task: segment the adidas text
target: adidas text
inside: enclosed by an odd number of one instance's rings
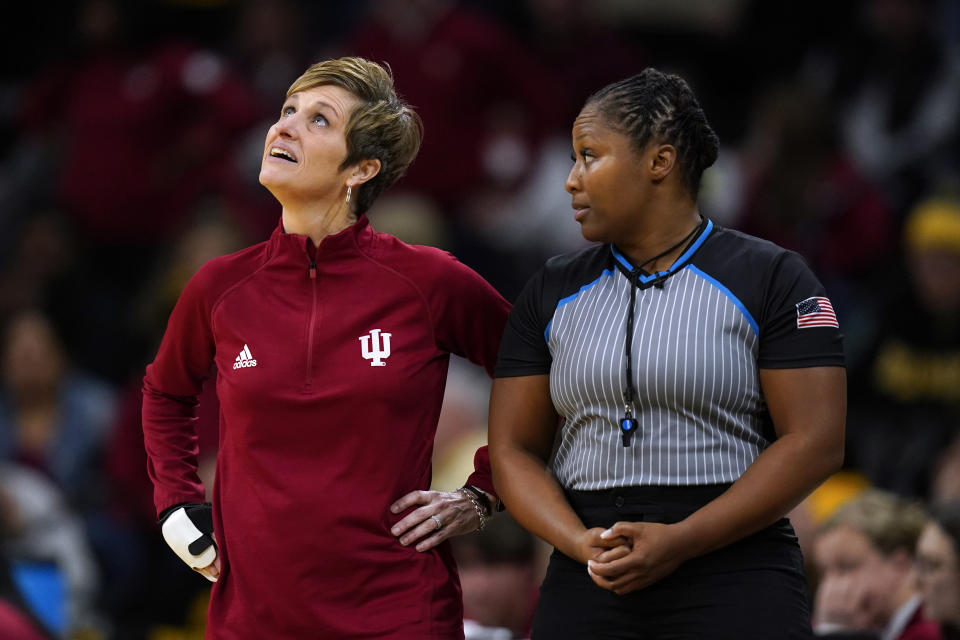
[[[248,346],[245,344],[239,355],[236,358],[233,367],[234,371],[239,368],[253,367],[257,367],[257,361],[253,357]]]

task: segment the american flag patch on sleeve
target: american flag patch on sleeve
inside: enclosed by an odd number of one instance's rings
[[[811,297],[796,304],[797,312],[797,328],[824,327],[830,327],[839,328],[839,326],[834,310],[828,298],[824,297]]]

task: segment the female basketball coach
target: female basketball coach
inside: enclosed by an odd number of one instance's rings
[[[208,613],[207,638],[463,638],[462,605],[454,561],[446,538],[482,528],[492,490],[486,449],[479,450],[468,486],[452,493],[429,492],[432,450],[450,353],[462,355],[492,372],[509,305],[482,278],[443,251],[407,245],[371,228],[364,214],[377,196],[403,173],[418,151],[422,132],[416,114],[397,97],[388,71],[362,58],[342,58],[312,65],[290,88],[278,119],[266,135],[260,179],[282,205],[282,220],[268,241],[207,263],[188,283],[173,312],[155,360],[147,369],[143,389],[143,424],[150,471],[165,539],[185,562],[215,580]],[[212,507],[202,504],[204,492],[196,473],[197,446],[192,417],[202,382],[215,366],[221,407],[220,440]]]
[[[490,454],[499,495],[518,521],[555,547],[542,588],[533,630],[533,639],[593,638],[786,639],[812,636],[800,551],[785,513],[840,465],[844,451],[845,375],[839,327],[825,291],[799,256],[759,239],[718,226],[699,213],[696,198],[702,173],[717,157],[718,140],[684,79],[648,69],[591,95],[573,125],[574,164],[566,183],[584,237],[603,244],[550,260],[527,285],[512,310],[503,339],[491,397]]]

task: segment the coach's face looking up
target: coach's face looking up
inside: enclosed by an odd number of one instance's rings
[[[369,209],[375,199],[404,173],[417,154],[422,137],[422,125],[418,115],[397,97],[389,70],[363,59],[349,57],[324,61],[311,66],[289,88],[277,121],[267,132],[259,180],[283,206],[284,232],[309,236],[317,247],[325,236],[344,230]]]
[[[345,132],[346,123],[358,102],[357,98],[341,87],[326,85],[290,95],[284,102],[277,121],[269,129],[266,138],[259,180],[281,201],[302,199],[311,200],[344,200],[348,178],[346,170],[339,169],[347,154]]]
[[[339,86],[323,85],[292,94],[284,101],[279,118],[267,133],[259,181],[283,204],[284,227],[288,232],[305,233],[320,220],[325,221],[325,234],[338,232],[356,221],[356,214],[348,195],[379,172],[381,165],[379,159],[366,159],[344,166],[347,155],[346,126],[360,99]]]

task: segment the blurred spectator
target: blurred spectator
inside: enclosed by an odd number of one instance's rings
[[[894,229],[891,212],[879,190],[861,175],[836,141],[830,109],[811,92],[798,85],[771,90],[760,102],[742,156],[745,187],[744,209],[738,225],[740,229],[801,253],[821,276],[829,281],[840,277],[849,279],[866,274],[888,256],[893,247]]]
[[[34,618],[13,581],[9,564],[2,549],[0,549],[0,636],[6,640],[50,640],[50,636],[43,629],[41,624]]]
[[[926,515],[921,507],[885,492],[869,489],[850,502],[840,507],[821,527],[813,544],[813,556],[820,578],[814,606],[814,628],[819,637],[841,638],[853,633],[872,633],[880,640],[939,640],[940,635],[936,625],[925,618],[922,609],[922,599],[915,587],[914,552],[917,541],[926,522]]]
[[[416,192],[407,191],[396,195],[387,193],[379,197],[367,214],[371,224],[378,232],[391,234],[409,244],[432,246],[449,251],[451,243],[449,228],[441,212],[429,198]]]
[[[20,308],[44,308],[58,282],[66,278],[68,273],[79,269],[78,256],[70,242],[66,223],[61,215],[54,211],[40,210],[32,212],[28,219],[15,226],[11,235],[12,246],[5,252],[3,261],[0,265],[0,318],[7,318]]]
[[[769,91],[760,99],[735,175],[742,181],[740,187],[730,183],[725,189],[742,189],[740,217],[732,222],[737,228],[800,253],[820,276],[828,290],[844,331],[848,365],[860,358],[865,347],[860,338],[872,328],[876,311],[871,297],[874,275],[894,249],[895,229],[893,215],[880,190],[862,175],[838,143],[831,108],[812,92],[798,84]]]
[[[10,249],[0,265],[0,318],[7,319],[21,310],[32,308],[42,310],[54,326],[63,350],[70,354],[71,361],[80,368],[99,377],[108,379],[118,370],[123,371],[132,351],[129,341],[133,337],[125,320],[126,315],[113,295],[103,289],[83,249],[76,242],[76,232],[71,223],[59,210],[37,209],[15,226]]]
[[[950,502],[933,508],[931,520],[924,529],[917,546],[919,588],[923,596],[930,619],[938,621],[941,625],[944,640],[960,640],[960,502]]]
[[[483,251],[487,257],[485,275],[506,298],[513,299],[525,282],[523,277],[536,271],[548,257],[580,249],[588,244],[574,219],[570,195],[561,188],[570,170],[571,141],[569,130],[548,139],[537,149],[531,172],[526,180],[510,189],[489,189],[474,195],[464,206],[466,231],[480,246],[474,251]],[[456,255],[469,256],[470,252],[458,246]]]
[[[638,24],[680,28],[687,30],[721,33],[727,32],[735,26],[746,3],[744,0],[690,0],[681,3],[663,2],[637,2],[633,0],[596,0],[597,11],[605,16],[610,21],[632,22]]]
[[[3,555],[13,561],[35,564],[51,564],[58,576],[62,577],[65,589],[65,602],[42,602],[47,614],[48,626],[59,635],[97,634],[90,637],[98,637],[104,632],[103,623],[95,609],[99,576],[93,555],[85,535],[82,521],[69,509],[62,493],[49,479],[34,471],[18,465],[0,464],[0,500],[5,506],[0,523]],[[3,633],[0,625],[0,637],[7,638]]]
[[[528,637],[537,598],[537,591],[545,569],[543,549],[532,535],[520,526],[507,512],[495,515],[483,531],[470,536],[460,536],[452,540],[463,592],[466,640],[509,640]]]
[[[571,141],[570,128],[585,100],[597,87],[642,70],[644,58],[636,39],[630,39],[611,24],[603,24],[595,4],[569,0],[527,0],[519,5],[521,12],[519,34],[528,51],[543,69],[550,70],[553,87],[543,86],[539,90],[549,90],[554,120],[543,122],[543,132],[525,154],[528,167],[517,181],[488,181],[484,189],[475,189],[461,207],[463,225],[457,255],[485,254],[485,276],[510,300],[516,295],[526,278],[517,274],[531,274],[549,257],[581,248],[587,244],[573,219],[569,195],[562,187],[570,168]]]
[[[930,503],[935,504],[950,502],[960,502],[960,433],[958,433],[947,448],[939,455],[932,469],[931,480]]]
[[[78,5],[77,26],[81,48],[46,70],[26,92],[22,108],[24,127],[37,135],[48,135],[61,148],[61,162],[57,200],[78,223],[78,229],[93,246],[149,247],[171,236],[198,195],[217,180],[232,149],[233,136],[251,126],[258,111],[250,89],[217,53],[166,34],[151,38],[142,12],[116,0],[86,0]],[[170,136],[171,129],[183,133]]]
[[[897,211],[902,211],[947,172],[956,170],[960,97],[960,62],[955,51],[947,47],[937,31],[939,15],[937,0],[869,0],[861,4],[861,37],[848,38],[849,48],[838,61],[836,78],[837,94],[844,103],[842,127],[845,144],[858,166],[880,183],[891,196]]]
[[[0,378],[0,459],[15,460],[42,471],[55,481],[73,505],[83,507],[98,503],[103,489],[99,475],[100,456],[112,422],[115,402],[113,390],[107,385],[71,367],[48,319],[39,312],[27,310],[12,317],[3,333]]]
[[[239,185],[231,158],[243,133],[256,122],[259,113],[253,92],[219,53],[174,35],[154,32],[162,4],[121,3],[117,0],[85,0],[67,8],[76,12],[75,50],[65,51],[25,87],[19,99],[22,144],[55,149],[52,184],[40,186],[53,206],[61,210],[72,224],[71,244],[83,253],[85,265],[96,285],[83,290],[91,301],[71,309],[79,323],[99,329],[98,335],[124,335],[126,303],[164,244],[180,229],[196,201],[210,191],[229,191]],[[124,362],[110,363],[114,369],[96,369],[113,380],[127,375]]]
[[[47,640],[47,636],[42,635],[37,629],[35,625],[20,611],[8,602],[4,598],[0,598],[0,632],[6,640]]]
[[[397,88],[404,98],[416,107],[425,124],[425,135],[417,160],[399,186],[421,191],[433,198],[449,216],[457,211],[464,197],[492,185],[517,184],[530,170],[533,150],[545,133],[555,130],[558,115],[555,101],[560,89],[551,73],[537,63],[536,58],[500,25],[452,0],[373,0],[366,20],[341,43],[343,51],[388,63],[402,82]]]
[[[240,73],[248,79],[262,104],[261,109],[265,114],[274,115],[275,103],[285,95],[288,87],[312,61],[307,45],[306,22],[304,3],[293,0],[247,0],[238,4],[238,14],[231,38],[230,57]],[[256,136],[262,138],[261,131]]]
[[[863,471],[875,485],[906,495],[927,497],[930,468],[937,456],[960,430],[960,247],[960,202],[954,199],[929,199],[914,207],[906,221],[904,235],[908,285],[898,290],[895,271],[887,270],[893,295],[879,314],[879,330],[862,364],[851,373],[850,406],[848,425],[848,464]]]
[[[131,558],[137,550],[130,532],[107,511],[107,490],[103,465],[104,446],[109,437],[115,414],[116,396],[112,387],[72,366],[62,349],[49,321],[40,312],[28,310],[14,315],[5,328],[2,343],[0,376],[0,460],[13,461],[39,471],[54,482],[69,507],[81,519],[84,535],[94,551],[99,569],[104,575],[102,598],[109,609],[110,592],[122,584],[122,575],[137,563]]]
[[[819,528],[837,509],[854,499],[869,487],[869,482],[858,472],[847,470],[841,470],[830,477],[790,512],[789,518],[797,535],[804,559],[809,583],[816,582],[816,570],[813,564],[813,545]]]
[[[531,52],[539,58],[542,65],[561,75],[556,95],[551,98],[558,103],[559,130],[570,148],[569,129],[587,97],[599,87],[640,72],[645,65],[645,56],[640,47],[638,39],[629,37],[618,29],[622,22],[617,20],[604,23],[597,4],[573,0],[525,0],[521,5],[525,8],[527,16],[521,34]]]

